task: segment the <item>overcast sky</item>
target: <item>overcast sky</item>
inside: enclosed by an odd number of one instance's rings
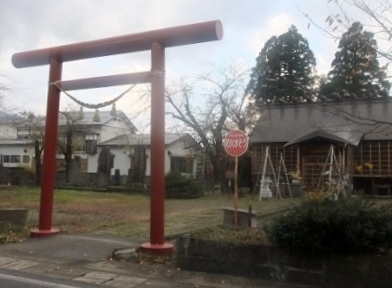
[[[64,0],[60,1],[46,0],[14,0],[0,2],[0,41],[1,63],[0,72],[7,75],[8,85],[14,90],[12,96],[8,96],[5,104],[9,107],[18,107],[43,115],[46,110],[48,66],[17,69],[12,66],[11,57],[13,53],[47,47],[97,39],[212,20],[221,20],[224,31],[223,39],[219,41],[166,49],[166,74],[168,83],[182,76],[190,76],[211,70],[209,64],[222,65],[231,61],[244,61],[251,69],[255,64],[255,59],[266,41],[272,36],[284,33],[293,23],[308,40],[317,60],[317,70],[322,73],[327,73],[338,44],[315,28],[307,29],[308,21],[300,14],[295,5],[322,22],[328,15],[328,7],[325,0],[211,0]],[[150,69],[149,52],[129,54],[65,63],[63,67],[63,80],[82,78],[128,72],[146,71]],[[111,99],[127,88],[127,86],[88,90],[70,93],[85,102],[97,103]],[[136,108],[132,92],[117,104],[132,119]],[[61,105],[63,109],[73,102],[62,95]]]

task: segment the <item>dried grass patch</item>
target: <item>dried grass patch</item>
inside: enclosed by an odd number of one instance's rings
[[[114,234],[130,237],[149,238],[150,200],[148,196],[110,193],[64,190],[56,190],[54,196],[53,219],[53,226],[59,229],[64,233],[83,232],[101,230],[106,230]],[[222,224],[223,218],[222,207],[233,206],[233,201],[228,196],[216,195],[209,195],[199,199],[185,200],[165,200],[165,231],[166,235],[176,234],[211,226]],[[29,228],[36,227],[38,223],[38,216],[40,196],[40,190],[36,188],[21,188],[0,192],[0,206],[23,207],[30,209],[28,222]],[[254,210],[264,213],[269,213],[298,200],[274,200],[260,202],[252,197],[239,198],[239,207],[245,209],[251,204]]]

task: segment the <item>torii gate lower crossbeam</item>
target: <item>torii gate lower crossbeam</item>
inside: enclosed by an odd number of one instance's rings
[[[157,255],[170,255],[173,251],[173,244],[165,243],[164,230],[164,197],[165,193],[164,160],[165,144],[164,140],[165,130],[165,100],[164,96],[165,86],[165,48],[170,47],[219,40],[223,37],[223,30],[220,21],[211,21],[201,23],[146,32],[80,43],[24,52],[14,54],[12,58],[14,66],[18,68],[50,64],[49,84],[57,83],[49,86],[48,91],[47,111],[45,131],[43,168],[42,175],[40,212],[38,229],[31,231],[30,236],[35,237],[42,237],[55,234],[59,231],[52,228],[53,199],[56,168],[56,155],[60,92],[59,87],[67,90],[86,89],[151,81],[151,168],[150,231],[150,242],[143,244],[141,248],[145,252]],[[62,67],[62,62],[140,51],[151,50],[151,72],[144,72],[66,81],[61,81]]]

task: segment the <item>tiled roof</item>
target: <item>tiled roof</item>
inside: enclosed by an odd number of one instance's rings
[[[94,119],[95,111],[84,111],[83,114],[83,118],[77,121],[78,126],[79,125],[101,125],[106,123],[115,118],[123,121],[135,131],[137,131],[136,127],[134,125],[125,114],[125,113],[120,110],[118,110],[116,114],[117,115],[111,115],[111,111],[99,111],[98,113],[100,122],[95,122]],[[66,123],[66,117],[62,114],[60,113],[59,121],[59,125],[65,125]],[[71,114],[77,119],[79,115],[79,111],[76,111]]]
[[[33,145],[34,141],[35,140],[29,139],[0,139],[0,145]]]
[[[113,138],[100,143],[99,146],[121,146],[130,145],[128,146],[137,145],[141,145],[141,144],[149,146],[151,143],[151,135],[149,134],[141,135],[143,134],[131,134],[129,135],[120,135]],[[184,138],[184,140],[189,141],[195,142],[195,140],[188,134],[168,133],[166,134],[165,135],[165,145],[168,145],[182,138]]]
[[[336,137],[341,139],[348,143],[356,145],[361,139],[368,140],[387,140],[392,139],[392,101],[389,99],[381,99],[379,100],[373,100],[350,102],[346,102],[335,104],[327,103],[300,104],[289,106],[275,106],[264,110],[250,137],[250,142],[256,143],[289,142],[293,143],[312,136],[327,138]]]
[[[0,111],[0,123],[13,123],[21,120],[21,117],[18,115],[14,114],[10,114],[3,111]]]
[[[95,122],[94,119],[95,111],[83,111],[83,119],[78,119],[79,115],[79,111],[72,112],[71,115],[73,119],[77,119],[77,125],[83,126],[98,125],[104,125],[112,119],[116,118],[115,119],[123,121],[135,132],[138,130],[125,114],[123,111],[118,110],[116,115],[110,115],[111,111],[99,111],[99,122]],[[66,118],[61,112],[59,115],[59,125],[61,126],[66,124]],[[44,127],[45,125],[45,117],[40,117],[39,121],[35,120],[36,125]],[[15,123],[19,123],[19,125],[29,125],[29,120],[24,119],[23,121],[19,117],[18,122],[14,121]],[[7,118],[9,121],[4,120],[0,117],[0,122],[10,122],[11,118]]]

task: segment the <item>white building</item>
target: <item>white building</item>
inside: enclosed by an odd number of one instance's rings
[[[72,125],[73,133],[73,154],[78,156],[91,164],[87,166],[87,172],[92,173],[96,173],[97,165],[92,163],[98,154],[97,144],[120,135],[136,133],[137,129],[125,114],[121,110],[114,113],[110,111],[104,111],[100,112],[84,112],[60,113],[59,120],[59,131],[66,129],[68,117],[68,125]],[[44,132],[45,119],[30,118],[30,119],[21,121],[5,120],[0,124],[0,163],[5,167],[34,167],[32,159],[35,159],[34,142],[35,138],[42,144],[42,136]],[[56,158],[63,159],[63,155],[60,152]]]
[[[67,117],[73,128],[73,157],[78,156],[83,161],[81,172],[90,173],[97,173],[99,153],[104,145],[109,147],[113,157],[113,167],[110,174],[115,176],[115,172],[118,168],[121,175],[127,175],[132,163],[132,157],[136,146],[145,145],[146,157],[145,174],[147,178],[151,175],[150,154],[150,135],[144,135],[136,134],[137,129],[125,114],[121,110],[114,114],[111,110],[98,112],[74,112],[66,114],[60,112],[59,123],[59,131],[67,128]],[[23,167],[35,169],[35,160],[34,140],[38,140],[41,146],[43,141],[42,136],[44,132],[45,119],[30,118],[22,121],[0,121],[0,162],[2,166],[10,168]],[[197,165],[196,152],[200,147],[189,134],[165,134],[165,173],[173,170],[196,177]],[[64,171],[64,156],[60,152],[57,156],[58,162],[57,171]]]
[[[19,167],[24,167],[31,168],[32,166],[34,155],[34,145],[33,140],[29,139],[0,139],[0,163],[5,167],[10,167],[14,168]]]
[[[194,177],[196,177],[198,159],[197,152],[201,146],[188,134],[168,133],[165,136],[165,174],[171,171],[176,171]],[[112,174],[113,176],[115,169],[119,169],[121,175],[127,175],[129,167],[132,167],[132,157],[136,146],[144,146],[146,149],[146,161],[145,174],[148,178],[151,174],[151,135],[130,134],[126,135],[121,135],[100,143],[98,146],[105,146],[109,147],[111,152],[114,156],[114,160]]]

